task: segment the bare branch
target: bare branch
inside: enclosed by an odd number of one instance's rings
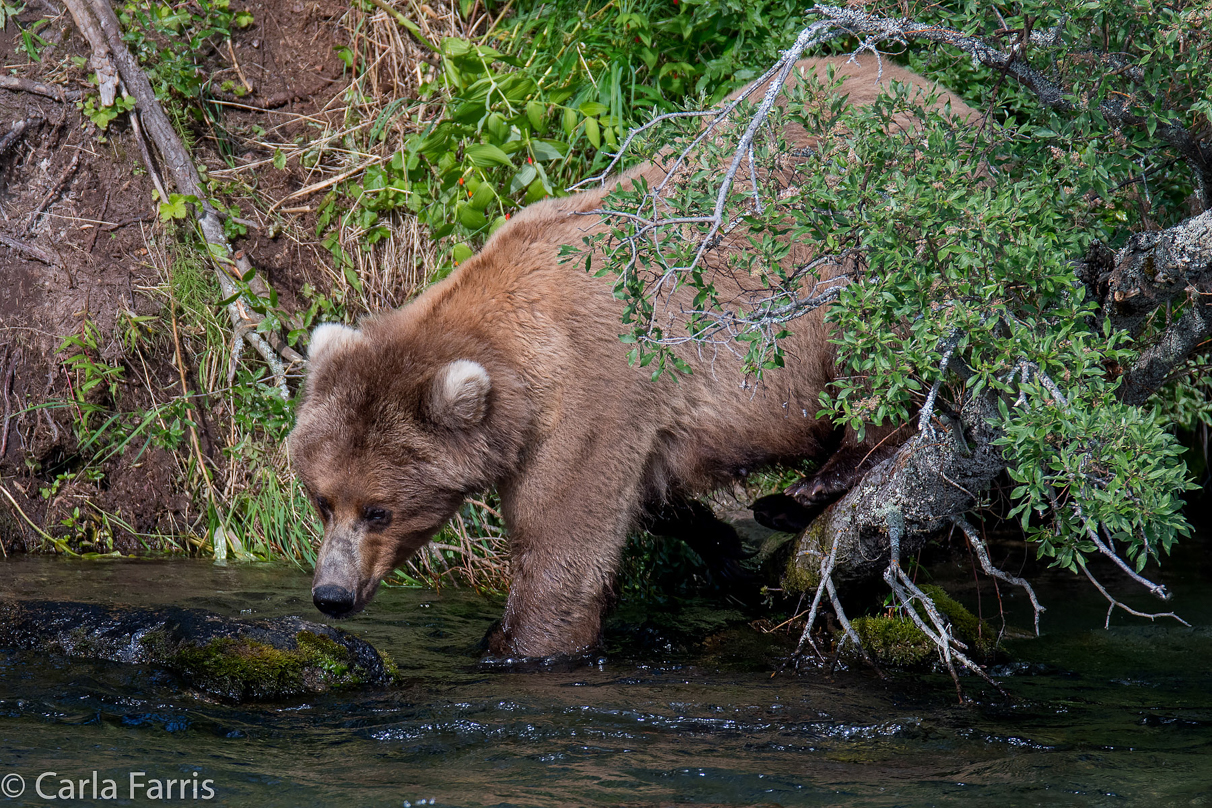
[[[1154,596],[1164,601],[1170,600],[1171,596],[1164,585],[1157,584],[1145,578],[1129,567],[1127,563],[1099,537],[1097,532],[1083,513],[1079,503],[1073,503],[1072,508],[1076,516],[1081,523],[1085,532],[1101,553],[1114,562],[1124,573],[1143,586]]]
[[[1039,602],[1033,589],[1029,583],[1023,579],[1005,572],[994,566],[989,557],[987,547],[983,539],[969,523],[962,516],[958,516],[953,519],[954,524],[962,530],[974,552],[977,556],[985,573],[1013,585],[1023,588],[1027,593],[1034,610],[1034,625],[1036,636],[1040,634],[1039,622],[1041,613],[1047,610]]]
[[[699,111],[689,111],[666,113],[657,116],[648,122],[630,131],[611,161],[601,173],[582,180],[566,188],[567,191],[572,192],[592,183],[605,185],[608,179],[612,177],[615,166],[619,163],[632,141],[640,134],[656,125],[672,119],[695,117],[702,117],[723,114],[716,110],[711,109]]]
[[[1112,596],[1108,591],[1088,570],[1085,563],[1079,561],[1078,565],[1084,574],[1099,591],[1109,603],[1105,624],[1105,628],[1109,629],[1109,623],[1114,609],[1118,608],[1132,615],[1153,620],[1160,618],[1171,618],[1190,628],[1190,624],[1172,612],[1166,613],[1148,613],[1138,611],[1121,603]]]
[[[957,329],[942,343],[943,352],[938,372],[938,378],[932,386],[919,414],[918,427],[918,432],[925,432],[929,429],[936,399],[946,375],[947,368],[954,351],[962,337],[962,333]]]
[[[82,97],[81,91],[67,90],[58,85],[41,82],[15,76],[0,75],[0,89],[27,92],[51,98],[60,101],[75,101]]]

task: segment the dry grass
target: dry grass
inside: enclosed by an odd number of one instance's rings
[[[247,143],[265,156],[238,167],[211,171],[213,175],[255,186],[255,175],[277,160],[305,167],[302,188],[277,200],[255,195],[250,200],[262,227],[279,220],[283,234],[314,254],[326,278],[320,285],[342,300],[346,318],[397,307],[411,299],[430,282],[439,265],[438,249],[416,217],[398,210],[386,214],[389,235],[368,248],[360,228],[340,221],[336,237],[358,280],[356,288],[316,240],[309,215],[344,181],[357,181],[367,167],[389,160],[410,136],[430,125],[443,111],[441,107],[416,102],[419,84],[431,78],[433,55],[379,6],[368,12],[355,3],[341,22],[359,69],[348,84],[303,121],[315,134],[304,142],[274,140],[272,129]],[[228,463],[222,497],[229,512],[240,512],[248,546],[305,564],[313,563],[320,535],[309,504],[293,476],[284,447],[261,445],[256,463]],[[397,575],[397,581],[435,586],[467,584],[477,589],[500,590],[508,587],[508,547],[500,514],[490,502],[471,500],[442,532]],[[485,25],[485,16],[474,13],[469,24],[448,3],[398,3],[397,10],[416,22],[430,42],[439,43],[444,37],[470,37]],[[231,421],[228,433],[229,455],[246,450],[255,442]],[[232,414],[239,404],[230,402]]]

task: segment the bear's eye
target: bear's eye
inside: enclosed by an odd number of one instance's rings
[[[385,527],[390,524],[392,517],[391,512],[380,507],[368,506],[363,509],[362,514],[363,519],[373,528],[380,529]]]
[[[317,496],[315,499],[315,504],[317,509],[323,518],[327,519],[331,514],[331,505],[328,499],[322,496]]]

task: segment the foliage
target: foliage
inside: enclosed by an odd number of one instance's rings
[[[710,347],[734,351],[756,375],[783,364],[779,343],[790,319],[836,298],[828,310],[843,376],[822,396],[820,414],[862,432],[866,425],[910,421],[934,388],[933,411],[956,412],[968,396],[994,395],[1001,402],[1000,441],[1015,478],[1016,514],[1046,514],[1050,521],[1032,531],[1041,553],[1072,569],[1098,548],[1091,534],[1103,534],[1140,569],[1189,530],[1179,510],[1187,473],[1160,411],[1118,404],[1119,375],[1153,331],[1134,340],[1105,321],[1071,267],[1095,240],[1117,248],[1132,231],[1174,225],[1200,204],[1202,177],[1184,159],[1169,127],[1180,125],[1206,139],[1212,100],[1206,79],[1208,3],[1168,8],[1156,22],[1145,8],[1095,2],[1020,5],[1017,16],[997,17],[970,3],[924,9],[920,19],[1003,42],[1047,30],[1048,44],[1026,49],[1024,57],[1061,82],[1073,108],[1068,112],[1046,108],[1021,86],[1005,90],[1008,107],[996,105],[1005,79],[953,63],[951,72],[931,76],[964,87],[980,86],[997,119],[959,125],[917,93],[896,83],[869,109],[846,108],[815,80],[784,91],[783,111],[775,109],[755,140],[751,158],[758,191],[739,176],[726,194],[722,223],[706,219],[753,108],[743,105],[727,123],[691,150],[703,124],[697,119],[667,121],[649,134],[647,149],[688,158],[658,204],[644,181],[610,194],[603,207],[626,213],[576,251],[590,270],[614,276],[633,362],[654,367],[654,375],[689,371],[680,352]],[[780,133],[788,122],[802,125],[814,147],[795,151]],[[813,258],[792,260],[791,244],[812,244]],[[904,113],[922,120],[920,128],[907,130],[894,122]],[[660,319],[671,307],[681,318]],[[667,238],[649,237],[667,226]]]
[[[417,100],[392,113],[406,117],[437,102],[445,110],[441,118],[407,140],[389,159],[367,169],[360,179],[342,190],[356,201],[351,209],[339,204],[340,193],[330,194],[321,206],[317,230],[348,278],[351,262],[337,235],[340,226],[359,229],[364,245],[374,245],[387,234],[387,213],[399,209],[417,214],[434,237],[452,243],[448,268],[464,259],[517,209],[549,196],[562,196],[573,181],[604,167],[624,131],[644,105],[670,110],[692,94],[716,99],[753,76],[752,58],[771,55],[800,13],[788,0],[770,0],[751,4],[666,1],[624,6],[616,1],[591,10],[571,2],[525,4],[509,28],[496,33],[496,46],[448,37],[437,46],[438,70],[420,89]],[[358,56],[349,50],[342,54],[350,68],[360,67]],[[371,136],[385,137],[386,127],[377,121]]]
[[[205,122],[215,126],[220,124],[218,108],[210,104],[216,77],[226,71],[212,72],[205,67],[205,60],[224,42],[230,42],[233,32],[251,25],[254,18],[248,10],[232,9],[230,0],[198,0],[183,4],[141,0],[130,0],[118,10],[124,40],[145,70],[157,97],[169,112],[176,114],[178,128],[183,128],[185,121]],[[221,89],[236,95],[244,95],[243,83],[228,78],[219,82]]]
[[[36,32],[47,25],[49,21],[45,19],[41,19],[28,26],[21,24],[17,17],[26,9],[27,3],[11,3],[6,0],[0,0],[0,31],[6,30],[10,20],[19,32],[20,45],[30,60],[35,62],[40,60],[40,48],[46,45],[46,41]]]
[[[113,104],[107,107],[102,105],[99,96],[89,96],[82,102],[78,103],[78,107],[83,111],[84,115],[104,132],[110,123],[120,115],[135,108],[136,100],[131,96],[126,95],[119,97],[115,97]]]

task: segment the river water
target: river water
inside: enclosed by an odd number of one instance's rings
[[[383,590],[366,614],[341,624],[394,656],[406,679],[394,688],[322,696],[278,705],[230,706],[199,696],[160,670],[0,651],[0,776],[20,774],[27,790],[9,805],[46,805],[34,783],[46,771],[41,791],[57,795],[64,779],[88,779],[81,804],[116,804],[91,797],[91,777],[116,782],[120,804],[145,804],[146,786],[129,800],[129,779],[211,781],[211,804],[273,806],[517,806],[702,804],[892,806],[971,805],[1212,806],[1212,598],[1202,540],[1166,568],[1172,604],[1193,626],[1116,617],[1105,631],[1099,595],[1067,573],[1045,572],[1039,591],[1047,606],[1042,637],[1010,642],[1015,661],[998,669],[1008,700],[968,677],[964,688],[974,703],[961,707],[946,676],[901,674],[884,682],[867,670],[773,674],[780,651],[742,624],[703,643],[684,644],[622,627],[613,631],[606,655],[596,665],[533,671],[486,670],[479,665],[478,641],[500,613],[500,604],[463,590]],[[0,595],[21,597],[200,607],[236,616],[269,617],[294,613],[314,620],[307,574],[279,565],[227,566],[176,560],[81,562],[42,557],[0,561]],[[1021,599],[1003,590],[1010,614],[1025,625]],[[987,584],[981,608],[994,609]]]

